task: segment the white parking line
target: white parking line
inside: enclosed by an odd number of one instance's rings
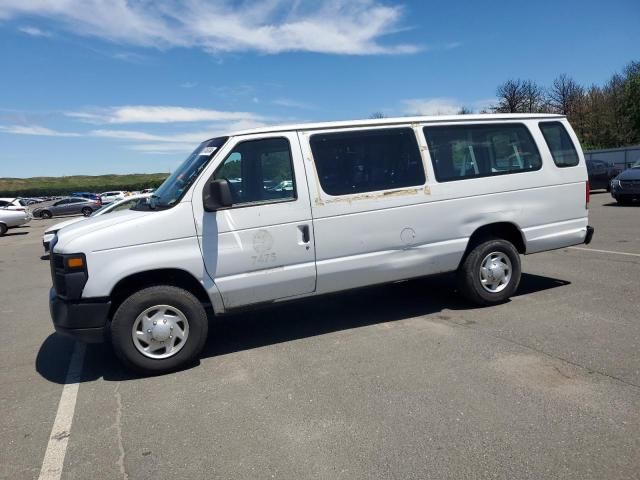
[[[78,391],[81,378],[86,345],[77,341],[74,346],[57,412],[41,468],[39,480],[58,480],[61,476],[73,419]]]
[[[576,247],[568,247],[568,248],[577,250],[595,252],[621,255],[630,256],[640,257],[640,254],[634,253],[623,252],[615,251],[603,250],[590,248]]]

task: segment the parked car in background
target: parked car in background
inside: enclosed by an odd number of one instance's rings
[[[121,200],[103,206],[91,214],[90,217],[96,217],[102,215],[119,211],[131,209],[140,200],[148,197],[150,195],[139,195],[137,196],[131,196]],[[43,246],[46,254],[48,253],[51,241],[57,233],[58,231],[67,226],[86,219],[82,217],[76,217],[54,224],[46,229],[43,235]]]
[[[21,198],[23,199],[19,199],[27,206],[30,206],[35,204],[44,202],[46,200],[42,198]]]
[[[87,192],[75,192],[71,194],[72,197],[76,197],[89,199],[97,201],[101,203],[102,201],[101,196],[95,193]]]
[[[101,199],[103,204],[107,204],[124,199],[127,195],[124,191],[110,191],[99,194]]]
[[[7,208],[0,208],[0,236],[2,236],[6,233],[9,228],[18,227],[30,222],[32,218],[31,214],[25,210],[14,210]]]
[[[101,202],[87,198],[77,197],[67,197],[56,201],[51,205],[34,209],[33,216],[46,219],[54,217],[52,216],[82,214],[87,217],[102,206]]]
[[[601,160],[586,160],[587,168],[591,190],[605,189],[609,192],[611,180],[617,176],[622,171],[615,164]]]
[[[629,204],[634,200],[640,200],[640,161],[638,161],[633,164],[631,168],[625,170],[611,180],[610,189],[612,197],[620,204]]]
[[[16,198],[0,198],[0,208],[5,208],[11,210],[21,211],[25,211],[28,204],[24,199]]]

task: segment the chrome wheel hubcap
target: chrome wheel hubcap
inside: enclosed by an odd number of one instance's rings
[[[146,357],[157,359],[169,358],[182,349],[186,342],[189,334],[189,325],[186,316],[177,308],[167,305],[158,305],[146,309],[135,320],[132,330],[132,338],[135,348]]]
[[[482,285],[485,290],[491,293],[497,293],[505,289],[511,279],[512,273],[512,265],[508,256],[502,252],[492,252],[485,257],[481,264],[479,275],[480,280]]]

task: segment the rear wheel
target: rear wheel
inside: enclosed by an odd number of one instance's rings
[[[153,286],[134,293],[123,302],[116,311],[111,326],[111,338],[115,353],[124,364],[132,369],[145,374],[158,374],[175,370],[192,362],[201,351],[207,338],[208,328],[207,315],[200,301],[190,292],[180,288],[171,286]]]
[[[45,210],[40,213],[40,217],[43,219],[48,219],[52,218],[52,214],[50,211],[46,210]]]
[[[0,223],[0,236],[2,236],[7,232],[8,228],[6,224]]]
[[[81,211],[82,214],[87,217],[91,215],[93,211],[90,207],[83,207]]]
[[[521,264],[518,252],[513,244],[503,239],[491,238],[483,241],[475,246],[464,260],[458,271],[458,282],[460,290],[467,299],[478,305],[492,305],[504,302],[516,291],[520,281],[521,273]]]

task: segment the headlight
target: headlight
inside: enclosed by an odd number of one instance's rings
[[[611,186],[614,187],[621,187],[620,180],[616,179],[612,179],[611,182]]]

